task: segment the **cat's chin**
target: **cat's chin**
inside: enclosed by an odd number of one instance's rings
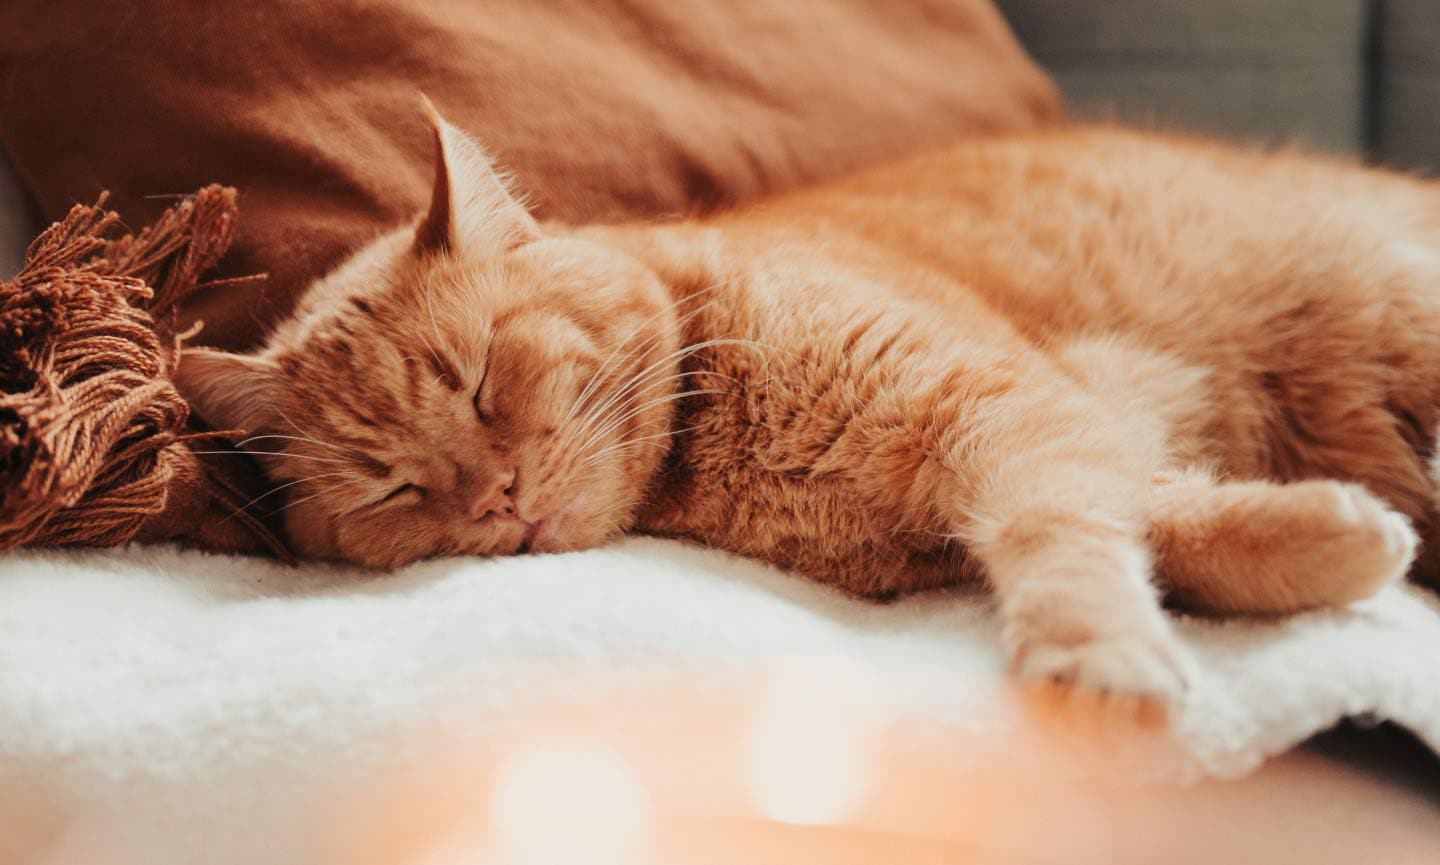
[[[583,525],[585,516],[580,510],[577,503],[535,523],[527,534],[526,542],[522,551],[536,553],[550,553],[571,552],[591,548],[602,543],[606,538],[598,535],[593,529]]]
[[[530,525],[517,552],[522,553],[552,553],[576,551],[597,545],[604,538],[590,539],[591,531],[587,531],[584,509],[590,496],[587,492],[581,492],[566,504]]]

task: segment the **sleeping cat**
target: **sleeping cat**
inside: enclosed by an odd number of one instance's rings
[[[1020,675],[1168,702],[1184,692],[1187,662],[1162,611],[1155,582],[1181,607],[1219,613],[1280,613],[1358,600],[1410,570],[1422,535],[1435,530],[1435,488],[1427,475],[1440,392],[1440,187],[1393,174],[1290,154],[1245,152],[1188,140],[1091,127],[970,142],[718,215],[663,224],[577,227],[538,224],[508,190],[480,146],[432,112],[438,167],[429,211],[380,239],[309,290],[296,313],[255,356],[187,349],[176,379],[201,416],[218,427],[245,429],[288,501],[285,512],[293,545],[305,555],[388,568],[435,555],[579,551],[628,531],[679,537],[769,561],[858,595],[877,598],[980,579],[997,594],[1008,655]],[[1415,573],[1432,582],[1440,569],[1423,554]]]

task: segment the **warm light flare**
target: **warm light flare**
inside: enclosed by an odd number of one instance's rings
[[[751,792],[765,817],[797,826],[839,823],[855,812],[867,791],[873,747],[870,741],[876,714],[875,689],[866,666],[841,658],[786,658],[771,671],[767,689],[751,721],[745,753],[745,769]]]
[[[495,782],[492,815],[500,854],[498,860],[506,865],[556,865],[560,863],[583,863],[587,865],[631,865],[646,860],[654,822],[653,809],[649,797],[639,779],[612,751],[583,741],[554,741],[531,745],[517,752],[502,767]]]
[[[338,807],[333,822],[337,846],[305,860],[340,865],[783,865],[805,861],[837,865],[994,865],[1019,862],[1063,862],[1067,865],[1240,862],[1317,865],[1366,861],[1400,864],[1440,862],[1439,818],[1383,783],[1304,752],[1288,755],[1249,779],[1184,787],[1146,782],[1147,771],[1172,759],[1164,731],[1125,716],[1125,707],[1044,691],[990,694],[962,726],[917,717],[895,698],[912,687],[856,659],[798,656],[703,689],[690,680],[647,683],[616,679],[605,698],[540,700],[502,725],[440,737],[430,730],[431,756]]]

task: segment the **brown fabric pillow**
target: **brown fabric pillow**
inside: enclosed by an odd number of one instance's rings
[[[230,273],[270,272],[269,284],[226,287],[190,301],[189,315],[207,320],[204,342],[233,348],[252,344],[287,310],[296,292],[361,242],[420,208],[428,187],[430,151],[417,96],[423,90],[453,120],[473,133],[511,170],[541,216],[580,222],[664,216],[818,178],[963,134],[1029,128],[1059,114],[1057,92],[1019,47],[989,0],[246,0],[200,4],[190,0],[9,0],[0,6],[0,141],[49,219],[109,187],[114,208],[143,224],[172,202],[164,198],[217,180],[240,188],[240,232],[226,268]]]

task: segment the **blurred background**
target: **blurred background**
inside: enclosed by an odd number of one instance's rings
[[[1440,2],[1433,0],[1073,0],[998,0],[998,5],[1026,49],[1060,84],[1072,118],[1112,118],[1147,126],[1191,130],[1256,141],[1295,143],[1330,152],[1351,154],[1400,169],[1429,172],[1440,168]],[[18,270],[20,249],[39,221],[38,211],[15,182],[0,151],[0,279]]]
[[[1074,117],[1117,116],[1136,122],[1273,141],[1298,141],[1328,151],[1358,153],[1398,168],[1440,170],[1440,3],[1435,0],[1076,0],[999,0],[999,5],[1026,49],[1059,82]]]

